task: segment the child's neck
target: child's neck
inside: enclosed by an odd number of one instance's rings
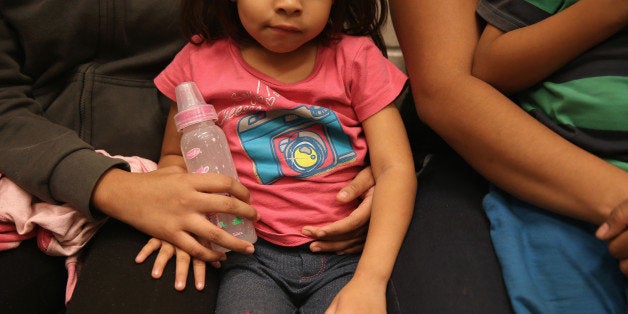
[[[242,57],[247,64],[259,71],[283,83],[294,83],[302,80],[308,77],[314,69],[316,63],[317,47],[315,44],[307,44],[294,51],[286,53],[277,53],[270,51],[259,45],[244,45],[240,46],[240,50]]]

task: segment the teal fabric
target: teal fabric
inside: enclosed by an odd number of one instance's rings
[[[579,0],[564,0],[560,1],[554,0],[525,0],[525,1],[546,12],[552,14],[556,13],[563,10],[568,7],[577,2]]]
[[[493,188],[484,200],[484,206],[491,225],[491,235],[502,269],[504,278],[513,308],[516,313],[589,314],[594,313],[627,313],[628,309],[626,297],[628,282],[619,270],[618,263],[608,252],[606,243],[595,238],[594,234],[596,227],[590,224],[560,216],[521,201],[503,192]]]

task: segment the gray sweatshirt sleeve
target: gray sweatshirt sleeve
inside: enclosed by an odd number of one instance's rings
[[[21,72],[23,54],[17,34],[13,32],[4,18],[0,17],[0,172],[27,191],[42,200],[53,203],[68,203],[88,216],[93,217],[90,208],[90,199],[95,185],[103,173],[112,167],[129,167],[124,162],[103,156],[97,153],[72,130],[45,119],[43,107],[33,97],[32,78]]]

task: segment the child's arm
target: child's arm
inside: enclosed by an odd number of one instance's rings
[[[143,263],[154,252],[159,251],[154,263],[151,276],[157,279],[161,277],[168,261],[176,254],[175,289],[179,291],[185,289],[190,262],[192,261],[195,285],[196,289],[201,290],[205,287],[205,262],[199,259],[190,259],[189,254],[167,242],[157,238],[153,238],[148,241],[134,259],[138,263]],[[177,112],[176,104],[173,104],[170,111],[162,145],[161,157],[158,165],[160,169],[170,168],[175,172],[186,172],[186,166],[181,153],[180,146],[181,135],[176,129],[174,122],[174,116]],[[348,243],[352,243],[353,239],[361,238],[360,227],[355,230],[358,234],[354,235],[351,231],[356,226],[354,225],[326,228],[325,231],[330,231],[338,238],[329,239],[324,243],[319,243],[321,251],[347,250],[352,248],[343,239],[348,238]],[[360,216],[358,225],[367,220],[370,209],[368,199],[360,205]],[[358,182],[354,181],[358,186],[371,184],[370,179],[366,178]],[[370,172],[363,171],[361,175],[370,177]],[[213,267],[220,267],[220,262],[212,262]],[[233,238],[237,242],[249,245],[245,241]],[[365,186],[357,190],[369,188]],[[242,252],[244,248],[237,250]]]
[[[179,167],[187,172],[185,162],[182,156],[180,145],[182,134],[177,131],[174,121],[174,117],[178,111],[176,103],[172,103],[165,129],[164,136],[162,143],[161,154],[158,166],[160,168],[175,166]]]
[[[473,61],[473,75],[491,84],[507,94],[516,92],[536,84],[587,50],[601,42],[628,24],[628,1],[622,0],[581,0],[563,11],[535,24],[505,33],[491,25],[487,25],[478,43]]]
[[[364,249],[353,278],[338,294],[330,306],[328,312],[382,313],[386,311],[385,291],[398,253],[411,219],[416,191],[416,175],[413,163],[413,158],[407,136],[399,113],[395,105],[391,105],[364,121],[363,125],[369,149],[369,154],[375,181],[371,219]]]

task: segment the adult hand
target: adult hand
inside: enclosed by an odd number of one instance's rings
[[[257,212],[248,204],[249,198],[248,190],[236,180],[223,175],[210,173],[204,174],[187,174],[181,167],[165,167],[149,173],[131,173],[117,169],[111,169],[102,176],[95,189],[92,199],[94,205],[104,213],[135,227],[139,230],[159,239],[163,239],[193,256],[202,260],[211,262],[223,260],[227,255],[207,248],[201,243],[215,243],[236,252],[252,253],[254,249],[251,243],[234,237],[216,226],[206,218],[209,213],[229,213],[256,221],[258,220]]]
[[[615,207],[605,222],[597,230],[596,235],[599,239],[608,241],[609,252],[617,259],[619,260],[619,266],[622,273],[628,278],[628,201],[624,201],[619,206]]]
[[[367,167],[359,172],[352,182],[341,190],[337,195],[337,201],[344,203],[350,202],[362,196],[362,202],[349,216],[330,224],[323,226],[306,226],[302,228],[302,233],[315,239],[310,245],[310,249],[314,252],[319,252],[323,251],[341,254],[355,253],[360,252],[363,248],[366,237],[371,211],[373,189],[375,182],[370,167]]]

